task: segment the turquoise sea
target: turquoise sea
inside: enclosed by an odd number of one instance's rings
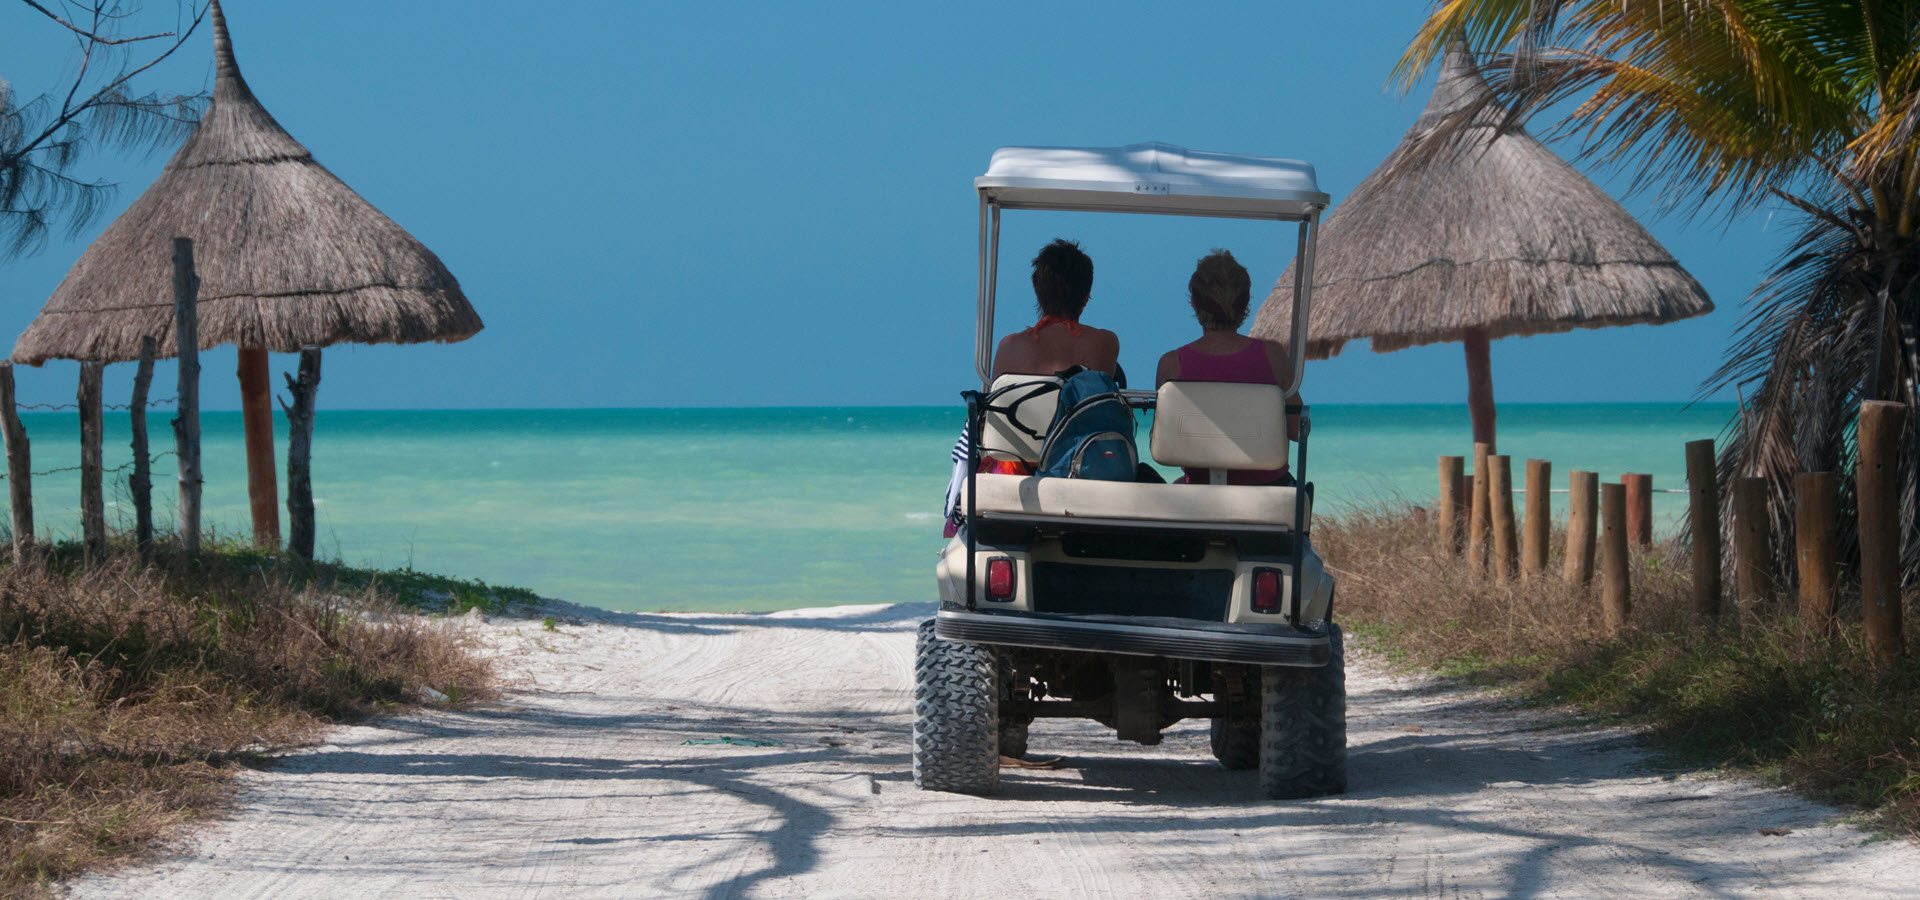
[[[620,610],[764,610],[816,605],[930,600],[949,453],[963,416],[956,407],[525,411],[321,411],[313,460],[320,550],[349,562],[417,569],[531,588],[547,596]],[[1651,472],[1655,488],[1684,487],[1683,443],[1722,434],[1732,404],[1513,405],[1499,408],[1500,446],[1514,458],[1514,482],[1521,485],[1527,456],[1552,460],[1557,487],[1571,468],[1592,469],[1611,481],[1623,472]],[[1464,406],[1315,406],[1307,467],[1323,511],[1388,496],[1426,503],[1437,493],[1436,456],[1471,453],[1470,432]],[[221,533],[247,532],[244,461],[238,412],[203,415],[206,522]],[[71,413],[25,414],[37,471],[73,466],[78,458],[78,424]],[[77,528],[78,475],[59,473],[35,478],[36,520],[39,530],[70,536]],[[167,457],[155,464],[156,517],[165,529],[173,521],[175,462]],[[131,460],[126,415],[108,414],[106,465],[117,468]],[[109,478],[109,516],[131,523],[124,471]],[[1656,495],[1655,514],[1669,528],[1684,511],[1684,495]],[[168,411],[149,414],[156,452],[172,449]]]

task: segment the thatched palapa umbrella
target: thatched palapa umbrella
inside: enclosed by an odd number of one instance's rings
[[[279,543],[268,351],[297,352],[342,343],[458,342],[480,331],[482,323],[449,270],[432,252],[329,172],[264,109],[240,74],[219,0],[211,2],[216,74],[212,101],[194,133],[168,163],[157,181],[89,247],[20,338],[11,355],[18,362],[36,366],[51,358],[113,363],[137,358],[143,338],[155,338],[162,358],[177,353],[169,247],[174,237],[193,238],[200,285],[197,309],[200,348],[237,344],[256,541]]]
[[[1392,154],[1330,213],[1319,240],[1307,347],[1313,359],[1337,355],[1348,340],[1369,339],[1372,351],[1382,353],[1425,344],[1457,341],[1464,344],[1475,442],[1495,443],[1489,340],[1505,337],[1678,320],[1706,313],[1714,308],[1701,286],[1619,203],[1517,125],[1505,124],[1486,82],[1463,48],[1448,53],[1429,104]],[[1251,330],[1258,337],[1286,340],[1293,281],[1291,268],[1279,280]],[[1483,110],[1457,143],[1443,149],[1429,145],[1446,115],[1472,104]]]

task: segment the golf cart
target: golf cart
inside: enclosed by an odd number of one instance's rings
[[[1298,403],[1318,220],[1329,200],[1304,162],[1189,151],[1161,143],[1116,148],[1002,148],[976,183],[981,213],[976,363],[982,390],[967,391],[969,451],[960,503],[963,526],[940,554],[938,617],[923,624],[917,641],[913,774],[920,788],[984,795],[996,791],[1002,756],[1024,757],[1029,724],[1039,718],[1091,718],[1115,730],[1119,739],[1157,745],[1165,728],[1185,718],[1210,718],[1212,754],[1228,769],[1258,769],[1262,793],[1278,799],[1343,792],[1346,786],[1345,697],[1341,633],[1332,621],[1333,582],[1308,542],[1313,486],[1305,481],[1310,410]],[[1059,379],[1012,374],[991,378],[1000,215],[1006,209],[1114,212],[1272,220],[1298,226],[1291,338],[1292,386],[1172,381],[1154,390],[1120,391],[1129,408],[1154,411],[1149,447],[1155,462],[1209,472],[1207,483],[1168,484],[980,473],[982,458],[1036,462],[1055,416]],[[1227,471],[1289,466],[1300,487],[1229,485]],[[1298,416],[1296,460],[1286,433],[1289,416]]]

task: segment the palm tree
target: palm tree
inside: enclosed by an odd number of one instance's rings
[[[1636,189],[1658,191],[1671,210],[1691,206],[1692,215],[1729,216],[1777,199],[1797,210],[1799,232],[1751,298],[1746,318],[1705,392],[1736,387],[1744,399],[1720,461],[1720,477],[1757,476],[1768,480],[1775,535],[1792,535],[1792,475],[1802,471],[1835,471],[1847,486],[1841,509],[1852,510],[1853,427],[1860,400],[1920,401],[1920,123],[1920,0],[1440,0],[1395,71],[1408,82],[1457,40],[1484,58],[1497,99],[1516,120],[1562,103],[1572,106],[1547,131],[1577,141],[1587,158],[1630,171]],[[1902,483],[1904,579],[1920,576],[1920,494],[1915,490],[1920,451],[1911,414]],[[1855,543],[1851,528],[1842,528],[1848,557]]]

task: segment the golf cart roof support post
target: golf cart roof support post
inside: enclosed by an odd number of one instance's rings
[[[979,244],[977,266],[976,343],[976,368],[983,391],[990,389],[991,354],[989,349],[991,336],[992,316],[988,311],[990,307],[987,267],[989,238],[989,210],[990,202],[985,192],[980,192]]]
[[[990,390],[992,381],[993,334],[997,296],[997,271],[1001,208],[981,191],[981,236],[979,270],[980,284],[976,331],[976,368],[983,392]]]
[[[993,334],[997,312],[997,274],[1000,240],[1001,207],[996,203],[990,205],[989,249],[987,271],[986,337],[982,342],[988,370],[983,373],[983,389],[991,389],[991,362],[995,345]]]
[[[1310,314],[1312,273],[1317,245],[1317,237],[1320,209],[1316,207],[1300,224],[1296,254],[1296,278],[1289,344],[1289,348],[1294,368],[1293,376],[1288,386],[1288,398],[1297,401],[1304,374],[1304,364],[1306,357],[1306,337]]]

